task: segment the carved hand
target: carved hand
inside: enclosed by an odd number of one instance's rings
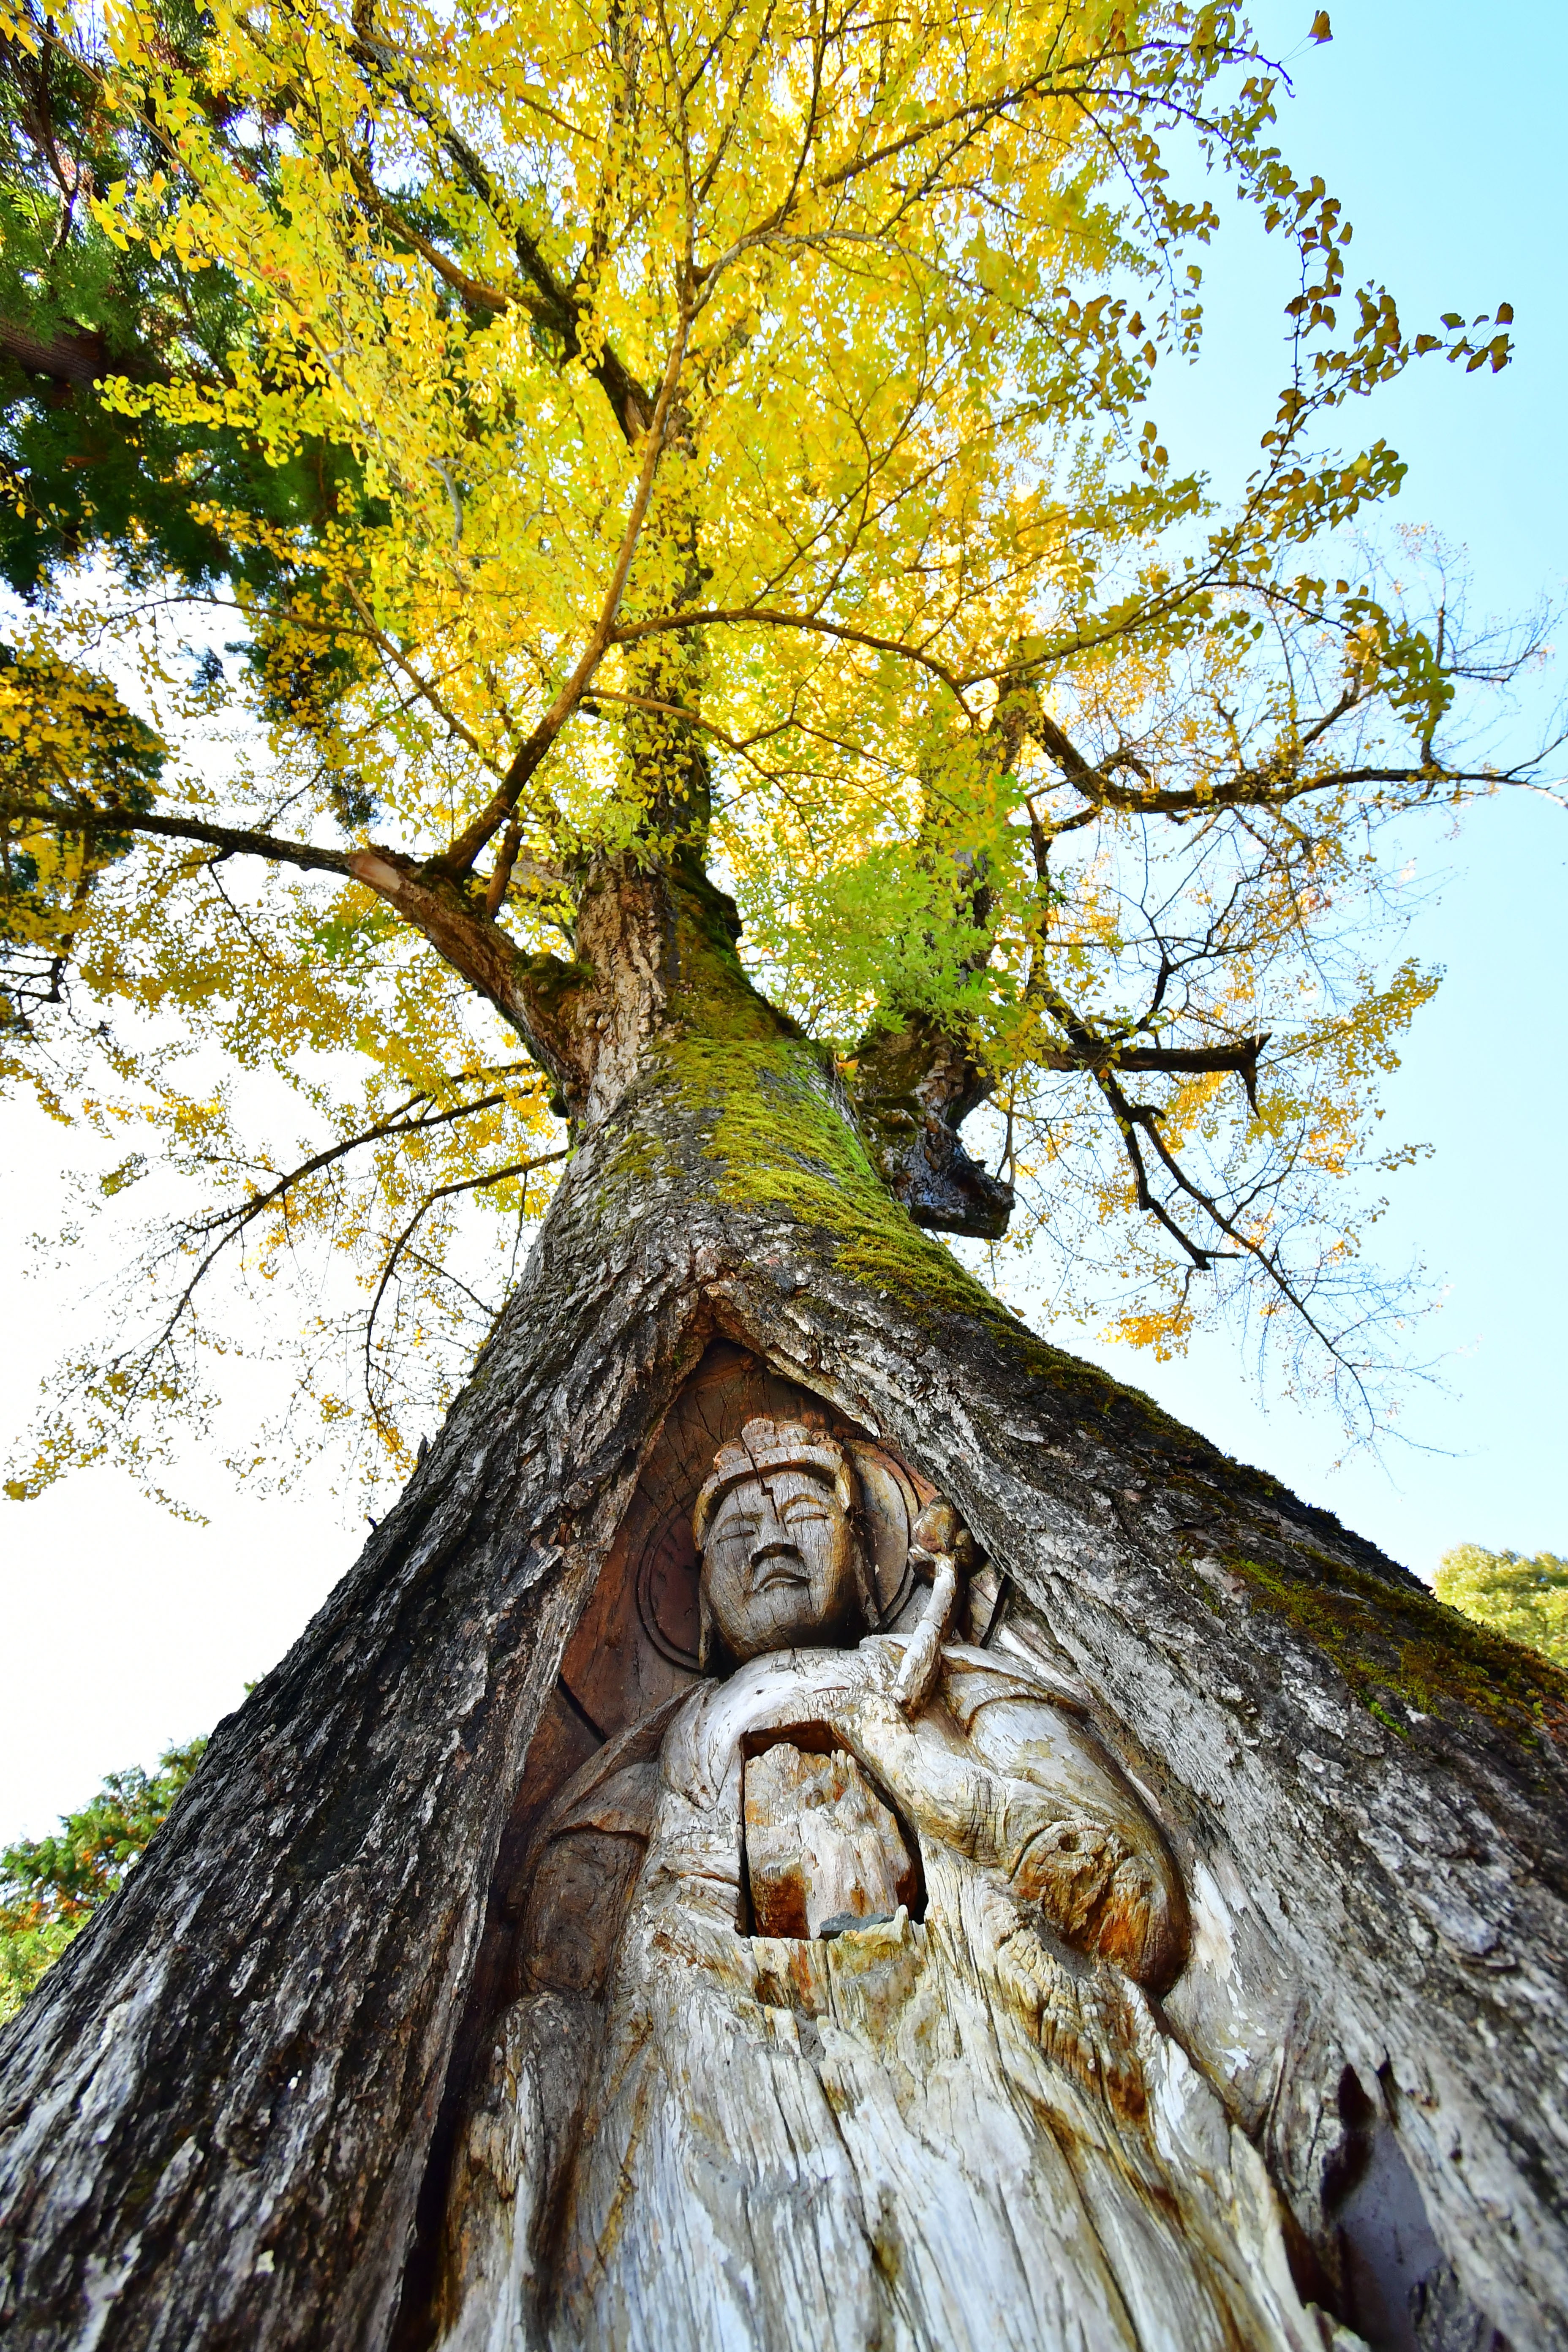
[[[1107,1958],[1145,1987],[1157,1990],[1173,1979],[1184,1956],[1185,1916],[1180,1886],[1156,1829],[1131,1790],[1088,1739],[1058,1710],[1026,1704],[983,1711],[994,1719],[986,1753],[939,1707],[910,1721],[897,1701],[900,1645],[891,1641],[861,1645],[878,1653],[879,1683],[843,1711],[842,1734],[922,1837],[956,1848],[999,1878],[1015,1903],[1036,1909],[1048,1926],[1076,1948]]]

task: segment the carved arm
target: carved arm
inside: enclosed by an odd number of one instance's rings
[[[921,1836],[955,1848],[1003,1879],[1011,1896],[1076,1948],[1110,1960],[1148,1990],[1163,1991],[1179,1973],[1186,1953],[1187,1915],[1181,1882],[1157,1826],[1125,1777],[1070,1713],[1042,1699],[1007,1696],[907,1719],[889,1694],[871,1693],[846,1715],[844,1733]]]

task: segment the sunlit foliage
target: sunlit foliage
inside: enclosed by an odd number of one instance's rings
[[[41,649],[34,656],[0,645],[0,780],[15,799],[44,790],[63,804],[107,803],[136,815],[149,809],[165,756],[159,740],[123,703],[112,687]],[[47,1007],[59,1003],[65,974],[94,888],[107,864],[132,849],[132,834],[106,828],[88,835],[14,820],[0,807],[0,1055]]]
[[[1478,1545],[1461,1544],[1444,1554],[1434,1583],[1438,1597],[1483,1625],[1536,1649],[1559,1664],[1568,1668],[1568,1559],[1550,1553],[1524,1557],[1511,1550],[1491,1552]]]
[[[1349,408],[1424,354],[1496,370],[1511,312],[1409,334],[1385,289],[1347,280],[1348,223],[1322,182],[1294,176],[1274,142],[1281,85],[1235,9],[1090,0],[976,0],[888,17],[758,0],[683,15],[596,0],[517,10],[384,0],[190,9],[162,0],[48,18],[9,17],[7,574],[42,597],[59,660],[134,688],[169,754],[135,859],[102,864],[124,797],[105,786],[82,827],[95,878],[15,1062],[57,1111],[140,1139],[103,1184],[168,1183],[111,1340],[77,1353],[15,1492],[102,1454],[154,1476],[178,1415],[210,1396],[213,1349],[294,1346],[298,1442],[370,1409],[370,1475],[397,1475],[500,1302],[509,1247],[540,1208],[560,1134],[541,1083],[462,958],[396,913],[359,855],[374,841],[426,870],[519,950],[569,952],[575,895],[595,858],[700,853],[738,899],[757,977],[854,1068],[868,1026],[920,1014],[958,1037],[986,1079],[997,1155],[1021,1192],[1013,1239],[1055,1251],[1058,1304],[1163,1350],[1235,1305],[1365,1427],[1379,1420],[1388,1308],[1357,1237],[1373,1173],[1408,1155],[1374,1140],[1377,1087],[1434,979],[1391,954],[1378,827],[1498,785],[1462,732],[1467,689],[1508,678],[1530,643],[1469,638],[1442,560],[1414,536],[1378,557],[1361,538],[1404,475],[1385,442],[1344,432]],[[1256,210],[1289,259],[1284,384],[1245,480],[1211,487],[1167,450],[1153,409],[1158,368],[1199,348],[1203,253],[1230,206]],[[297,1276],[289,1314],[207,1317],[208,1266],[243,1261],[255,1295]],[[63,842],[54,785],[6,783],[10,825]],[[276,1148],[279,1087],[294,1097],[298,1150]]]

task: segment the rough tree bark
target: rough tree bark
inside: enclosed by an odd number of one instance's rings
[[[1017,1324],[913,1226],[883,1181],[831,1066],[746,986],[717,895],[648,877],[605,888],[584,921],[576,1010],[559,1013],[552,1053],[578,1121],[577,1148],[519,1291],[426,1463],[295,1649],[216,1734],[198,1774],[124,1892],[99,1915],[0,2041],[0,2336],[26,2347],[374,2347],[417,2340],[420,2191],[461,2081],[498,1922],[486,1916],[525,1761],[563,1654],[671,1399],[716,1335],[736,1340],[898,1447],[954,1500],[1089,1696],[1098,1725],[1170,1829],[1205,1963],[1164,2014],[1259,2147],[1296,2220],[1302,2272],[1331,2303],[1391,2211],[1424,2279],[1414,2340],[1429,2347],[1567,2345],[1564,1682],[1526,1654],[1466,1625],[1369,1546]]]

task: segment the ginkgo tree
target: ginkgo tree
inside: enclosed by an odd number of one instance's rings
[[[1463,2139],[1508,2174],[1472,2210],[1417,2108],[1395,2116],[1457,2259],[1505,2284],[1487,2307],[1527,2340],[1562,2220],[1485,2106],[1468,1977],[1415,1943],[1405,1829],[1350,1853],[1335,1789],[1290,1777],[1330,1719],[1380,1762],[1356,1801],[1394,1807],[1484,1748],[1497,1850],[1544,1851],[1535,1743],[1561,1693],[1338,1528],[1037,1339],[926,1229],[1058,1251],[1077,1306],[1162,1349],[1240,1298],[1363,1418],[1378,1413],[1377,1296],[1356,1236],[1383,1076],[1433,979],[1387,951],[1379,827],[1541,775],[1475,754],[1474,697],[1531,656],[1526,640],[1468,633],[1441,562],[1374,530],[1404,467],[1355,409],[1414,362],[1501,368],[1511,312],[1409,330],[1383,287],[1352,281],[1340,204],[1274,144],[1281,83],[1236,10],[1163,0],[985,0],[886,14],[807,0],[547,0],[525,12],[412,0],[148,0],[50,16],[6,0],[5,572],[23,604],[0,684],[8,1075],[135,1149],[101,1181],[116,1201],[158,1165],[185,1188],[132,1271],[126,1318],[68,1365],[16,1491],[104,1453],[149,1471],[252,1329],[223,1269],[297,1281],[300,1402],[337,1431],[369,1391],[372,1473],[405,1472],[433,1405],[461,1393],[396,1507],[300,1646],[227,1723],[145,1863],[47,1979],[11,2043],[12,2305],[62,2345],[87,2304],[121,2344],[384,2342],[460,2076],[495,1859],[556,1668],[673,1394],[715,1337],[744,1346],[921,1463],[1163,1789],[1200,1790],[1227,1755],[1279,1843],[1223,1864],[1262,1888],[1333,2050],[1402,2002],[1467,2091]],[[1255,215],[1289,261],[1281,388],[1245,479],[1214,488],[1160,438],[1157,373],[1199,348],[1204,253],[1231,209]],[[1552,2076],[1526,1979],[1489,1977],[1484,2074],[1526,2101]],[[1309,2236],[1325,2221],[1318,2126],[1279,2098],[1268,2157]],[[1439,1909],[1469,1869],[1441,1841]],[[276,1088],[310,1132],[286,1150]],[[312,1237],[353,1292],[309,1272]],[[1231,1704],[1271,1727],[1234,1745]]]
[[[189,1177],[179,1213],[153,1220],[107,1334],[68,1363],[17,1490],[103,1453],[153,1473],[182,1412],[201,1413],[239,1311],[224,1269],[298,1267],[312,1233],[358,1276],[347,1304],[312,1267],[299,1305],[299,1402],[337,1431],[368,1396],[371,1475],[395,1470],[499,1308],[496,1219],[462,1223],[472,1199],[526,1229],[573,1123],[599,1110],[572,1009],[577,932],[626,881],[733,898],[748,979],[836,1055],[879,1172],[921,1223],[1057,1253],[1058,1296],[1163,1350],[1241,1301],[1363,1429],[1384,1410],[1383,1293],[1359,1252],[1379,1079],[1434,980],[1368,938],[1378,824],[1498,783],[1449,743],[1468,681],[1508,675],[1525,648],[1466,641],[1443,583],[1413,607],[1353,537],[1403,476],[1386,444],[1336,447],[1344,409],[1424,352],[1501,366],[1509,317],[1408,336],[1387,293],[1344,283],[1349,227],[1321,181],[1298,181],[1271,145],[1278,86],[1233,12],[1059,7],[843,23],[760,6],[718,24],[282,10],[111,13],[100,30],[19,17],[11,28],[9,577],[38,604],[3,683],[11,1068],[67,1115],[153,1125],[153,1159]],[[1151,408],[1157,362],[1197,345],[1202,257],[1226,189],[1289,245],[1298,273],[1281,398],[1239,496],[1223,504],[1161,444]],[[247,1132],[224,1068],[282,1070],[305,1099],[309,1149]],[[157,799],[122,790],[102,756],[112,677],[139,681]],[[956,1138],[986,1104],[994,1175]]]

